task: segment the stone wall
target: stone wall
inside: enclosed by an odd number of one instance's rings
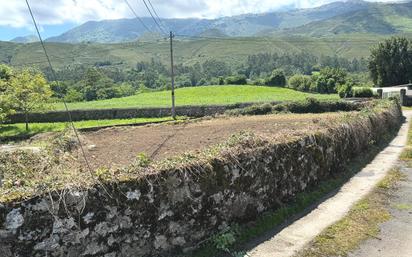
[[[153,117],[153,118],[171,116],[171,108],[124,108],[120,109],[101,109],[79,110],[70,110],[73,121],[90,120],[115,119],[121,119],[138,118],[142,117],[146,118]],[[223,105],[199,106],[184,106],[176,107],[176,114],[180,116],[197,117],[211,116],[216,114],[220,114],[230,109],[241,108],[252,105],[254,103],[241,103],[243,104]],[[64,111],[51,111],[53,112],[35,113],[31,113],[28,118],[30,122],[68,122],[68,114]],[[18,113],[11,115],[8,119],[8,123],[25,123],[25,118],[24,114]]]
[[[177,253],[188,252],[199,243],[233,223],[243,223],[253,220],[266,211],[275,209],[294,198],[297,193],[305,190],[308,186],[315,185],[320,181],[343,172],[343,165],[367,149],[372,143],[377,142],[390,131],[398,130],[401,122],[401,114],[399,105],[393,104],[388,108],[365,112],[339,125],[333,126],[325,132],[314,133],[282,143],[278,143],[253,137],[248,137],[208,158],[199,158],[185,164],[161,169],[136,179],[129,179],[114,183],[107,183],[85,190],[65,190],[35,197],[21,202],[3,203],[0,207],[0,257],[22,256],[103,256],[108,257],[131,256],[172,256]]]

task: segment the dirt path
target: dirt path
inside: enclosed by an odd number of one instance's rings
[[[374,160],[342,187],[338,193],[321,204],[309,214],[298,220],[278,233],[268,240],[262,242],[251,250],[248,255],[252,257],[286,257],[293,256],[325,229],[343,218],[354,204],[371,192],[375,185],[384,178],[387,173],[397,162],[401,152],[406,144],[410,120],[412,116],[412,112],[404,112],[408,123],[404,123],[395,139],[380,153],[376,156]],[[374,255],[364,255],[367,256],[376,256]],[[392,257],[400,257],[396,255]]]
[[[144,153],[152,159],[157,160],[168,157],[175,156],[188,151],[199,151],[209,146],[225,141],[229,136],[242,131],[252,131],[256,134],[272,138],[279,137],[279,140],[285,139],[290,135],[297,135],[309,131],[325,129],[330,122],[343,114],[333,113],[327,114],[297,114],[254,116],[223,118],[219,118],[181,124],[163,124],[138,127],[122,127],[106,129],[95,132],[85,133],[81,134],[87,143],[88,154],[94,168],[102,166],[109,168],[123,166],[131,163],[139,153]]]
[[[400,169],[408,177],[406,181],[401,182],[399,187],[394,194],[389,208],[393,218],[389,221],[381,225],[381,229],[379,238],[370,239],[363,243],[359,249],[348,256],[351,257],[412,257],[412,168],[408,167],[407,168],[405,162]]]

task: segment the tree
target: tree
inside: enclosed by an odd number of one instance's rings
[[[274,71],[273,69],[271,76],[268,78],[267,83],[268,86],[285,86],[286,84],[286,77],[283,70],[275,69]]]
[[[213,60],[215,59],[211,59],[206,61],[202,64],[203,72],[206,76],[206,79],[209,79],[213,77],[226,76],[230,74],[230,69],[226,63],[221,61]]]
[[[288,87],[293,89],[306,92],[310,90],[310,87],[312,83],[312,80],[310,76],[297,74],[291,77],[290,78],[288,82]]]
[[[0,92],[0,124],[4,123],[7,119],[8,116],[13,113],[13,109],[11,107],[10,103],[9,98],[5,96],[6,95]],[[2,83],[0,80],[0,88]]]
[[[5,93],[9,91],[8,89],[9,85],[9,81],[12,76],[12,70],[9,66],[2,64],[0,64],[0,124],[1,124],[7,119],[8,115],[12,113],[13,111],[10,104],[10,98]]]
[[[337,91],[338,95],[342,98],[346,98],[354,96],[353,95],[353,90],[352,92],[353,87],[357,86],[357,85],[353,80],[349,80],[345,83],[347,84],[340,85],[337,87]]]
[[[67,102],[79,102],[84,101],[84,97],[82,93],[72,88],[65,93],[64,100]]]
[[[7,81],[11,78],[12,74],[12,69],[8,66],[4,64],[0,64],[0,80],[5,81]]]
[[[312,78],[314,82],[311,87],[311,90],[320,93],[324,93],[328,94],[337,92],[337,88],[341,85],[345,85],[347,78],[347,73],[345,70],[338,68],[333,68],[328,67],[321,69],[321,70],[318,75],[313,75]]]
[[[412,79],[412,42],[404,38],[398,37],[397,36],[380,43],[371,49],[371,53],[368,66],[372,80],[377,85],[382,87],[399,85],[409,83]]]
[[[95,68],[91,68],[86,71],[84,78],[82,82],[83,87],[81,90],[83,94],[86,101],[100,100],[114,98],[116,95],[116,91],[114,87],[115,85],[113,80],[108,77],[99,70]]]
[[[22,112],[25,116],[26,130],[27,132],[29,128],[28,123],[28,115],[30,112],[37,111],[44,109],[46,104],[50,99],[52,95],[52,92],[44,76],[40,73],[27,69],[25,69],[20,72],[16,72],[9,80],[9,85],[5,92],[5,96],[10,104],[12,109],[18,112]]]
[[[245,75],[233,75],[235,76],[230,76],[226,78],[226,84],[231,85],[246,85],[247,83],[247,79]]]

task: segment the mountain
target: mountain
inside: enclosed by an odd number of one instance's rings
[[[166,31],[173,30],[177,35],[192,36],[215,34],[235,37],[245,37],[258,35],[266,32],[298,27],[313,22],[322,21],[336,16],[349,14],[354,12],[368,9],[372,4],[358,0],[351,0],[343,2],[336,2],[316,8],[306,9],[295,9],[287,11],[273,12],[258,14],[249,14],[213,19],[162,19],[161,23],[164,25]],[[154,21],[150,18],[142,18],[143,23],[147,26],[147,29],[136,19],[102,20],[104,21],[90,21],[83,24],[56,37],[49,38],[48,41],[53,42],[80,43],[85,42],[112,43],[134,41],[146,34],[150,34],[149,30],[153,32],[159,32]]]
[[[383,35],[404,34],[408,34],[412,32],[412,5],[411,1],[406,3],[390,4],[370,4],[368,8],[356,11],[343,15],[339,15],[320,21],[316,21],[294,28],[283,31],[283,33],[296,35],[317,36],[327,36],[341,34],[365,33]],[[275,35],[280,31],[273,30]]]
[[[9,41],[12,41],[10,42],[21,43],[29,43],[38,42],[39,40],[37,36],[35,35],[29,35],[27,36],[17,37]]]

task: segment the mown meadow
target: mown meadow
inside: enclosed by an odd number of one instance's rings
[[[308,97],[312,97],[321,100],[333,100],[339,98],[337,94],[316,94],[301,92],[286,88],[274,87],[241,85],[232,85],[228,86],[205,86],[185,88],[180,88],[176,90],[176,106],[199,105],[221,105],[248,102],[261,102],[284,101],[297,101],[306,99]],[[67,104],[71,110],[85,109],[99,109],[122,108],[166,107],[171,106],[171,91],[159,91],[155,92],[141,93],[133,96],[96,101],[71,103]],[[56,110],[64,110],[63,103],[57,103],[52,106]]]

